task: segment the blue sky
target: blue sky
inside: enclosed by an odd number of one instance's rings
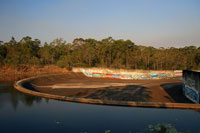
[[[115,39],[130,39],[138,45],[142,45],[158,47],[181,47],[189,45],[193,45],[200,46],[200,0],[0,0],[0,40],[7,41],[13,36],[18,40],[27,35],[39,39],[43,42],[50,42],[57,38],[62,38],[71,43],[74,38],[94,38],[98,40],[111,36]]]

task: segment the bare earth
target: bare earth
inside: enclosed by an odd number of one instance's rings
[[[30,83],[26,83],[24,86],[40,92],[59,95],[71,97],[77,97],[95,99],[111,100],[122,101],[133,101],[154,102],[160,102],[183,103],[193,103],[182,95],[182,80],[173,79],[151,80],[124,80],[116,79],[94,78],[90,78],[85,76],[81,73],[67,72],[69,73],[58,75],[53,75],[42,77],[37,78],[32,80]]]
[[[48,74],[63,73],[65,73],[69,71],[64,68],[60,68],[56,66],[52,65],[47,65],[43,67],[33,66],[25,65],[22,65],[18,66],[18,68],[13,68],[9,66],[4,66],[0,67],[0,81],[4,81],[2,82],[9,81],[17,81],[21,79],[25,79],[24,78],[36,76]]]

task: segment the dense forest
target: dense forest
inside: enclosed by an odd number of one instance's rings
[[[9,42],[0,41],[0,66],[4,66],[7,65],[15,68],[24,65],[35,65],[39,66],[50,65],[55,65],[69,69],[73,67],[98,67],[119,68],[138,69],[161,70],[194,69],[200,69],[200,47],[193,46],[189,46],[182,48],[176,48],[172,47],[168,48],[158,48],[136,45],[132,41],[128,40],[115,40],[111,37],[109,37],[99,41],[94,39],[90,39],[76,38],[72,43],[68,43],[64,40],[62,38],[56,39],[48,44],[48,43],[41,44],[41,41],[37,39],[33,39],[28,36],[22,38],[18,43],[13,36]]]

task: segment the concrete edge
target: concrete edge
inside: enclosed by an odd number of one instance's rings
[[[157,108],[163,108],[180,109],[200,109],[200,104],[194,104],[176,103],[171,103],[153,102],[143,102],[125,101],[121,101],[107,100],[93,99],[79,98],[69,97],[57,95],[44,93],[33,91],[23,87],[23,83],[29,81],[38,77],[39,77],[38,75],[37,77],[33,77],[20,80],[15,83],[14,86],[18,91],[28,94],[36,96],[40,96],[41,97],[53,99],[65,101],[76,102],[82,103],[95,104],[109,105],[118,106],[125,106],[140,107]],[[47,76],[46,74],[45,76]]]

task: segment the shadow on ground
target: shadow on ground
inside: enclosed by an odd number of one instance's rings
[[[150,92],[148,88],[142,86],[132,85],[127,85],[127,86],[109,87],[105,88],[97,89],[96,90],[92,92],[88,91],[84,91],[86,92],[76,94],[75,97],[80,97],[80,96],[85,98],[96,99],[107,100],[124,101],[137,101],[144,102],[148,101],[151,97],[151,90]]]
[[[29,88],[27,89],[34,91],[39,92],[39,91],[35,89],[31,83],[32,82],[27,81],[23,83],[23,87],[25,88]]]
[[[183,84],[179,82],[177,83],[169,83],[161,84],[160,86],[169,94],[171,98],[166,97],[170,100],[172,97],[173,101],[171,102],[182,103],[193,103],[193,102],[186,98],[183,94],[182,88]]]

